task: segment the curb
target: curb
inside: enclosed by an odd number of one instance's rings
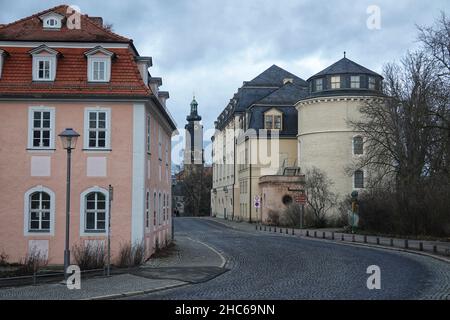
[[[220,266],[219,267],[223,269],[227,262],[227,259],[217,250],[211,246],[201,241],[196,239],[192,239],[191,237],[186,237],[186,238],[191,240],[192,241],[197,242],[205,246],[214,252],[221,258],[222,262]]]
[[[424,256],[432,258],[439,260],[443,262],[450,263],[450,259],[443,256],[431,254],[431,253],[408,249],[402,248],[391,247],[379,245],[364,243],[353,242],[345,240],[346,241],[340,241],[328,239],[309,237],[302,235],[295,235],[280,233],[273,233],[261,231],[258,230],[258,232],[266,233],[275,235],[279,236],[279,235],[283,236],[296,237],[302,239],[331,243],[349,246],[364,247],[382,250],[388,250],[393,251],[402,252]]]
[[[101,296],[97,296],[83,299],[80,300],[109,300],[128,297],[136,296],[141,295],[152,293],[169,289],[185,286],[191,284],[187,282],[183,282],[183,283],[165,286],[152,289],[145,290],[139,291],[134,291],[115,294]]]

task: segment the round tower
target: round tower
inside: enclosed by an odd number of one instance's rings
[[[382,76],[348,59],[344,55],[344,58],[308,79],[309,91],[309,97],[297,103],[298,117],[298,154],[299,164],[303,171],[308,168],[316,167],[324,171],[334,184],[332,190],[342,197],[348,195],[354,190],[364,189],[368,174],[362,170],[356,170],[349,173],[347,169],[364,153],[364,138],[359,132],[355,132],[349,121],[360,119],[361,115],[359,109],[368,100],[381,95]]]

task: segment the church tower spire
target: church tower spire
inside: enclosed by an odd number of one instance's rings
[[[190,114],[186,117],[187,123],[185,127],[186,140],[184,156],[184,166],[192,164],[202,165],[204,164],[203,135],[203,127],[200,122],[202,118],[198,113],[198,103],[193,95],[193,99],[190,104]]]

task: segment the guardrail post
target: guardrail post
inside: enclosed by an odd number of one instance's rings
[[[334,239],[335,241],[335,234],[333,231],[331,235],[333,241]]]
[[[379,245],[380,243],[380,239],[378,236],[376,239],[376,244]]]
[[[323,232],[322,237],[324,240],[326,238],[326,234],[327,233]]]
[[[344,234],[341,235],[341,240],[344,241],[345,239]]]
[[[274,228],[274,232],[277,232],[276,225]]]
[[[269,232],[271,232],[271,226],[269,226]]]
[[[405,249],[408,249],[409,245],[408,246],[408,241],[406,238],[404,242]]]
[[[394,245],[394,241],[391,237],[390,242],[390,246],[393,247]]]
[[[314,238],[318,237],[317,236],[317,231],[314,231]]]
[[[33,285],[36,285],[36,281],[37,283],[36,278],[36,272],[34,272],[33,275]]]
[[[306,230],[306,237],[309,237],[309,230]]]
[[[364,243],[367,243],[367,235],[364,235]]]
[[[352,242],[355,242],[355,235],[352,235]]]
[[[282,228],[280,226],[279,231],[281,234],[282,232]]]
[[[433,252],[436,253],[437,253],[437,246],[435,245],[433,245]]]
[[[422,251],[423,251],[423,244],[421,241],[419,244],[419,250]]]

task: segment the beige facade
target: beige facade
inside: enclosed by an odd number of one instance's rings
[[[332,190],[339,195],[340,198],[347,196],[354,190],[359,190],[354,185],[354,178],[351,171],[352,165],[359,157],[353,153],[353,139],[360,135],[353,130],[349,122],[360,119],[360,115],[359,108],[371,97],[353,96],[339,96],[337,97],[315,98],[301,101],[297,104],[299,129],[298,138],[298,153],[299,165],[303,171],[309,168],[316,167],[324,171],[333,182]]]

